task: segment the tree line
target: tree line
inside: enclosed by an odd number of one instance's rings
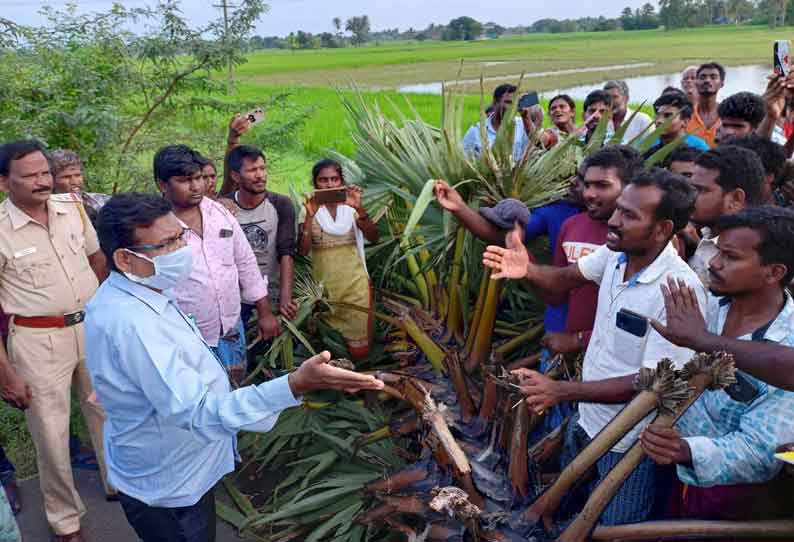
[[[503,35],[518,35],[530,33],[550,33],[624,31],[646,30],[662,27],[668,30],[717,24],[762,24],[774,27],[783,25],[788,21],[794,21],[794,3],[787,0],[659,0],[659,9],[649,2],[638,8],[625,7],[618,17],[585,17],[574,19],[563,19],[545,18],[526,26],[505,27],[493,22],[481,22],[467,16],[457,17],[445,24],[430,23],[426,28],[401,30],[396,28],[372,32],[370,18],[366,15],[352,17],[344,21],[339,16],[332,19],[333,32],[311,33],[300,30],[285,37],[271,36],[267,37],[253,36],[248,44],[251,49],[311,49],[359,46],[367,42],[412,41],[468,41],[497,38]]]

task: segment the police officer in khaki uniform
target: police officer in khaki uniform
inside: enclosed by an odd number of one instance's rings
[[[85,350],[83,328],[84,306],[98,288],[98,277],[105,277],[105,259],[99,249],[96,233],[74,194],[52,195],[53,183],[48,160],[41,144],[35,141],[16,141],[0,146],[0,186],[9,196],[0,206],[0,305],[11,317],[8,354],[0,343],[0,395],[9,404],[25,410],[28,427],[35,443],[41,488],[47,519],[55,534],[55,542],[81,542],[80,520],[85,508],[74,486],[69,451],[70,391],[73,385],[87,424],[102,476],[106,480],[102,431],[104,416],[102,409],[92,398],[92,384],[84,362]]]

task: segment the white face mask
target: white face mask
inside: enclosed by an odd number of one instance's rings
[[[142,254],[126,249],[130,253],[153,264],[155,271],[153,275],[146,277],[141,277],[127,272],[123,274],[131,281],[159,290],[167,290],[175,287],[190,276],[193,262],[191,246],[187,245],[175,251],[150,258]]]

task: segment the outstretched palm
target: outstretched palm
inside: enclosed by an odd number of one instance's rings
[[[528,252],[523,244],[521,227],[517,225],[506,237],[506,248],[495,246],[488,246],[483,255],[483,264],[488,267],[494,270],[491,276],[492,279],[499,279],[503,278],[516,279],[520,279],[526,276],[530,260]]]

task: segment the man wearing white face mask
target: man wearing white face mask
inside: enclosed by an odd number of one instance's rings
[[[339,369],[326,364],[330,357],[327,351],[306,361],[290,375],[232,391],[223,366],[212,352],[195,323],[162,291],[171,291],[190,277],[193,259],[190,246],[185,244],[185,231],[167,200],[150,194],[125,193],[114,197],[101,209],[97,228],[101,249],[108,259],[112,273],[86,308],[87,360],[98,398],[107,413],[105,437],[109,478],[119,490],[119,497],[128,520],[142,542],[210,542],[215,540],[214,485],[235,467],[237,432],[241,430],[265,432],[272,428],[282,410],[299,404],[301,394],[318,389],[357,390],[382,388],[384,384],[373,377]]]

